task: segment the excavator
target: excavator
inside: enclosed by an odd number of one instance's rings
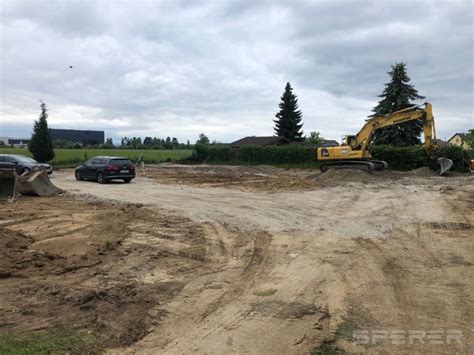
[[[389,166],[385,161],[373,160],[369,150],[369,146],[373,137],[373,133],[378,129],[395,125],[410,121],[419,120],[423,121],[423,126],[424,140],[423,147],[428,150],[434,149],[435,145],[436,134],[432,106],[428,101],[423,104],[409,107],[386,115],[378,116],[373,116],[367,120],[364,125],[356,135],[347,135],[343,137],[342,146],[330,147],[319,147],[317,151],[317,156],[318,160],[324,162],[320,165],[320,169],[323,173],[332,167],[339,168],[357,168],[369,172],[383,170]],[[452,167],[453,163],[449,158],[442,157],[437,159],[440,166],[440,175],[444,174]]]

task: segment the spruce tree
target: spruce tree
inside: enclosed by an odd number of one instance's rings
[[[34,123],[33,133],[29,144],[28,149],[32,154],[34,159],[41,163],[45,163],[53,159],[55,155],[53,148],[52,138],[48,126],[47,119],[48,117],[46,105],[44,102],[40,101],[41,103],[41,113],[39,119],[36,121]]]
[[[278,120],[274,120],[275,124],[274,130],[277,136],[282,136],[291,141],[297,141],[302,140],[303,131],[301,129],[303,125],[301,122],[302,118],[302,112],[298,108],[298,100],[291,90],[293,90],[289,82],[286,85],[283,95],[279,104],[280,111],[275,116]]]
[[[377,106],[373,108],[374,115],[385,115],[414,105],[410,100],[425,99],[418,92],[413,85],[409,84],[410,79],[406,73],[406,63],[396,63],[392,66],[392,70],[388,73],[391,79],[390,82],[385,84],[385,88],[382,94],[377,97],[383,98],[378,102]],[[398,146],[407,146],[421,144],[420,137],[422,130],[422,121],[411,121],[377,130],[374,134],[373,139],[373,144],[384,144]]]

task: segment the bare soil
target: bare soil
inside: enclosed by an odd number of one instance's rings
[[[471,175],[440,177],[427,170],[404,173],[387,172],[370,175],[349,169],[322,174],[309,171],[288,171],[267,167],[245,168],[185,167],[168,166],[147,170],[148,177],[140,177],[130,184],[77,182],[70,171],[56,172],[52,182],[69,192],[66,196],[47,198],[21,197],[18,202],[0,205],[0,333],[65,326],[88,330],[96,341],[89,351],[133,354],[178,353],[308,353],[315,349],[338,349],[351,352],[394,353],[469,353],[473,350],[474,298],[473,257],[474,181]],[[413,330],[429,333],[434,330],[444,331],[442,344],[433,344],[426,336],[423,343],[408,344],[408,332]],[[353,331],[386,331],[386,338],[364,346],[355,342]],[[454,330],[463,334],[462,342],[446,342],[446,332]],[[393,331],[404,331],[405,343],[393,344]]]

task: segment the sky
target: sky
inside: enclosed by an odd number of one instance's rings
[[[273,135],[273,122],[286,82],[291,82],[303,113],[304,133],[319,131],[324,138],[340,140],[341,135],[356,133],[377,102],[386,82],[391,64],[405,61],[411,82],[433,107],[439,138],[445,139],[474,127],[474,2],[470,0],[422,1],[328,1],[258,1],[254,0],[174,1],[37,0],[33,1],[1,0],[0,5],[0,136],[30,137],[33,123],[40,113],[40,98],[48,105],[50,128],[105,130],[105,136],[115,138],[137,136],[176,137],[181,141],[195,141],[202,132],[213,141],[228,142],[250,135]]]

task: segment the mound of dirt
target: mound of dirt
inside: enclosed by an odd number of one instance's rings
[[[84,199],[91,202],[82,202],[64,196],[46,198],[22,197],[17,202],[0,206],[0,325],[8,325],[6,332],[12,333],[60,327],[75,330],[85,330],[95,339],[89,350],[95,352],[107,347],[127,346],[144,337],[152,324],[160,321],[160,312],[149,315],[150,310],[170,299],[183,288],[184,282],[177,281],[137,282],[137,275],[146,270],[153,269],[162,263],[161,255],[167,254],[158,244],[155,248],[145,245],[127,242],[137,230],[143,230],[144,234],[163,229],[170,239],[175,238],[172,230],[187,231],[185,224],[189,223],[189,238],[201,242],[194,232],[194,226],[183,219],[169,216],[157,211],[148,210],[129,204],[110,204],[97,199]],[[162,260],[174,268],[178,265],[173,254],[168,253]],[[190,265],[202,262],[188,259]],[[180,261],[184,257],[176,252],[176,256]]]
[[[30,244],[32,243],[33,239],[27,236],[20,232],[16,231],[12,231],[0,225],[0,250],[22,250],[27,249]]]
[[[412,176],[425,177],[430,177],[439,176],[439,172],[437,172],[427,167],[420,167],[420,168],[409,171],[408,174]]]
[[[13,277],[17,272],[17,263],[21,258],[25,251],[33,241],[31,238],[19,232],[11,231],[0,225],[0,279],[3,279]]]
[[[318,187],[318,183],[312,178],[313,173],[296,173],[273,167],[264,165],[258,166],[211,166],[204,165],[200,166],[189,166],[164,165],[152,167],[147,170],[146,176],[164,184],[178,184],[195,185],[205,187],[217,187],[234,188],[246,191],[266,191],[270,192],[291,191],[309,189]]]
[[[381,172],[376,172],[368,173],[359,169],[350,169],[347,168],[343,169],[329,169],[327,172],[319,174],[316,177],[317,181],[321,182],[325,186],[334,186],[349,182],[360,183],[368,184],[369,183],[380,181],[387,177]]]

